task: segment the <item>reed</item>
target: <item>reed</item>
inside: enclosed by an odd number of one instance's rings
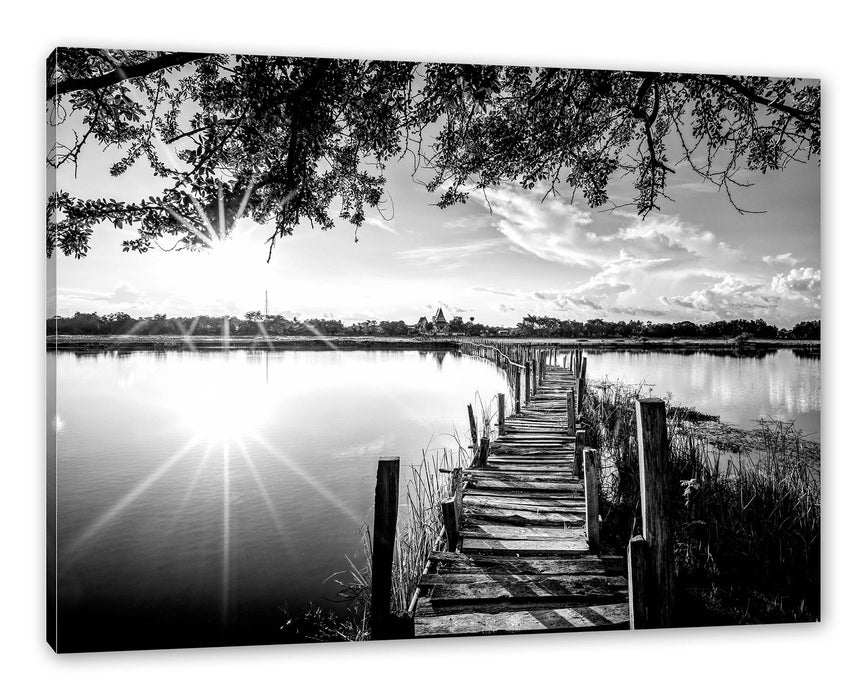
[[[445,548],[440,502],[454,494],[473,455],[468,446],[468,436],[455,429],[452,434],[446,436],[451,444],[434,449],[422,449],[420,462],[410,466],[400,507],[391,582],[391,604],[393,613],[404,613],[408,611],[431,552]],[[369,639],[370,577],[372,566],[372,535],[366,522],[361,529],[362,562],[358,563],[347,555],[347,569],[328,578],[340,585],[337,599],[346,606],[342,613],[313,606],[286,625],[296,637],[314,641],[357,641]],[[496,398],[486,402],[476,393],[472,405],[478,420],[479,437],[490,437]]]
[[[818,445],[805,439],[793,424],[777,421],[757,421],[754,430],[739,429],[688,408],[673,407],[668,396],[669,468],[678,487],[673,510],[680,624],[817,620],[820,603],[820,455]],[[584,412],[588,444],[600,451],[602,467],[603,544],[615,553],[624,551],[629,538],[639,530],[640,504],[634,398],[649,394],[649,386],[597,381],[587,394]]]

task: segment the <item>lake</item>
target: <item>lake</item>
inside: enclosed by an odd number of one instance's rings
[[[287,642],[282,624],[312,604],[331,608],[341,585],[331,576],[347,568],[347,556],[361,560],[361,527],[371,516],[377,457],[400,455],[404,475],[425,449],[456,445],[455,434],[466,444],[466,403],[491,407],[496,393],[508,391],[504,374],[482,359],[443,352],[393,351],[234,351],[56,353],[59,643],[62,651]],[[784,349],[758,357],[630,351],[589,351],[589,376],[651,382],[657,395],[673,392],[675,400],[748,427],[757,416],[792,420],[817,437],[820,423],[820,360]]]

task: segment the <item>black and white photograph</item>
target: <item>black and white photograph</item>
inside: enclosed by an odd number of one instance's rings
[[[47,59],[47,638],[56,652],[84,652],[501,635],[806,623],[821,620],[821,84],[819,78],[128,49],[59,47]]]

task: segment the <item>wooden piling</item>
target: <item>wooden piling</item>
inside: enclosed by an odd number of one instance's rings
[[[501,436],[506,434],[505,411],[505,393],[498,393],[498,425],[499,435]]]
[[[482,437],[480,441],[477,468],[485,468],[487,464],[487,460],[489,451],[489,437]]]
[[[573,470],[573,475],[579,479],[583,474],[583,452],[586,445],[586,429],[575,429],[575,444]]]
[[[575,395],[573,389],[569,389],[566,394],[567,414],[567,434],[572,437],[575,433]]]
[[[600,547],[599,506],[599,481],[597,457],[597,450],[586,447],[583,452],[584,484],[586,507],[586,528],[588,544],[591,550],[598,551]]]
[[[470,429],[471,443],[473,449],[478,447],[478,440],[477,427],[475,419],[472,405],[471,404],[467,406]]]
[[[532,393],[533,397],[537,392],[538,382],[538,375],[537,360],[534,356],[531,361],[532,381]]]
[[[525,380],[525,396],[524,401],[526,406],[528,406],[530,401],[531,395],[531,365],[527,360],[524,364]]]
[[[515,404],[515,414],[520,416],[521,410],[521,370],[518,366],[515,371],[515,388],[514,392]]]
[[[459,535],[459,519],[457,505],[454,497],[442,500],[441,506],[446,536],[448,551],[452,552],[456,551]]]
[[[373,639],[385,639],[389,637],[390,617],[391,581],[397,522],[399,493],[399,457],[384,457],[379,459],[377,471],[374,504],[373,546],[371,568],[371,635]]]
[[[634,537],[629,541],[627,551],[627,565],[629,596],[629,616],[631,629],[644,629],[649,627],[649,613],[647,597],[647,566],[649,554],[647,541],[639,535]]]
[[[671,525],[672,484],[667,462],[667,431],[665,402],[658,398],[635,399],[637,422],[638,452],[643,536],[648,545],[649,561],[648,570],[651,615],[650,627],[671,627],[673,618],[674,591],[673,560],[673,543]]]
[[[586,379],[587,361],[586,357],[582,357],[580,363],[580,368],[578,382],[577,409],[576,408],[578,415],[581,415],[583,411],[583,406],[586,393]]]

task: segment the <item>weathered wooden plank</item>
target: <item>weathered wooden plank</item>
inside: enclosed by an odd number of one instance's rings
[[[539,479],[518,479],[483,477],[473,477],[469,481],[468,489],[474,489],[492,491],[546,491],[564,493],[576,495],[581,488],[576,482],[556,481],[546,481]]]
[[[622,567],[613,567],[601,558],[590,554],[577,557],[547,557],[541,558],[485,555],[481,554],[470,555],[460,552],[433,552],[430,557],[436,564],[436,573],[443,575],[477,575],[481,573],[503,573],[537,575],[562,574],[596,574],[601,575],[622,574]]]
[[[507,600],[515,603],[526,601],[536,602],[545,599],[550,603],[581,605],[620,602],[627,598],[627,582],[621,577],[580,574],[571,575],[527,576],[505,574],[497,576],[485,576],[472,580],[442,582],[432,586],[428,597],[434,608],[446,605],[473,606],[476,610],[489,603],[497,603]]]
[[[556,527],[530,527],[479,523],[468,523],[461,531],[462,537],[486,538],[516,540],[555,540],[586,539],[582,528]]]
[[[523,556],[533,554],[546,555],[572,554],[590,551],[585,537],[565,540],[561,539],[523,540],[504,540],[470,537],[464,537],[461,549],[464,553],[481,552],[491,552],[508,553]]]
[[[464,495],[463,499],[464,511],[468,506],[490,508],[499,508],[515,510],[529,510],[535,512],[543,512],[548,511],[578,513],[583,515],[585,511],[583,504],[579,498],[566,499],[540,498],[535,498],[527,496],[520,496],[508,497],[500,494],[486,495],[474,493]]]
[[[570,480],[568,472],[558,474],[543,470],[521,471],[510,473],[506,470],[478,469],[466,472],[470,484],[475,484],[476,480],[491,479],[506,481],[510,483],[522,483],[526,482],[539,483],[550,483],[561,484],[570,488],[576,487],[578,482]]]
[[[530,610],[436,614],[429,605],[421,606],[415,621],[415,636],[451,636],[580,631],[611,629],[625,629],[628,624],[628,612],[625,603],[584,607],[541,608]]]
[[[580,527],[585,525],[585,515],[577,510],[568,511],[558,510],[540,511],[524,509],[513,509],[488,506],[472,506],[463,508],[469,522],[506,524],[522,526],[554,526],[562,524],[571,527]]]

